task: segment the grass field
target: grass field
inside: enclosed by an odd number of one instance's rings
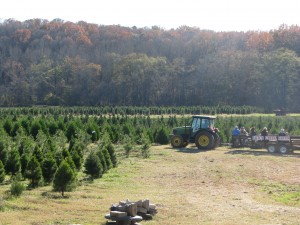
[[[129,158],[125,158],[122,149],[117,150],[120,163],[117,168],[111,170],[101,178],[92,182],[82,179],[85,175],[80,175],[79,185],[75,191],[66,193],[66,198],[61,198],[60,193],[52,192],[52,187],[48,186],[25,191],[20,198],[11,198],[7,192],[10,186],[9,184],[0,185],[0,225],[12,225],[69,224],[102,225],[106,223],[104,216],[109,210],[112,203],[127,199],[135,201],[146,198],[157,205],[158,213],[152,221],[141,221],[142,225],[213,224],[300,224],[300,156],[299,152],[289,155],[270,154],[262,149],[232,149],[223,147],[209,151],[198,151],[192,144],[183,149],[173,149],[167,145],[151,147],[151,158],[143,159],[137,151],[133,152]]]

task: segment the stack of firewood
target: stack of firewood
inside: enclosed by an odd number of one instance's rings
[[[113,204],[110,209],[110,213],[106,215],[105,214],[105,218],[114,221],[112,222],[107,222],[107,224],[126,225],[138,225],[140,221],[145,220],[151,220],[153,217],[157,212],[157,210],[155,204],[150,204],[150,201],[147,199],[143,200],[140,200],[135,202],[127,200],[125,201],[121,201],[118,203]]]

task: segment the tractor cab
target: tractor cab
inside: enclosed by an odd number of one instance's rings
[[[214,123],[215,117],[209,117],[197,116],[193,116],[191,125],[193,133],[198,131],[200,129],[214,129]]]
[[[200,115],[195,115],[192,117],[191,126],[178,127],[173,129],[173,133],[170,136],[171,145],[175,148],[186,147],[190,143],[195,143],[199,149],[210,149],[214,148],[218,145],[219,141],[219,137],[217,133],[217,129],[214,128],[214,122],[216,117],[212,116]]]

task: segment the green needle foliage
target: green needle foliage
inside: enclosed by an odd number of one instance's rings
[[[5,179],[5,170],[2,162],[0,159],[0,183],[2,183]]]
[[[66,161],[62,161],[58,169],[55,174],[53,183],[53,187],[55,191],[57,191],[61,192],[61,193],[64,198],[64,194],[66,191],[70,191],[74,189],[75,187],[76,179],[76,175],[75,173],[70,166]]]
[[[96,155],[96,153],[93,150],[88,156],[86,160],[84,165],[85,169],[85,173],[89,175],[94,179],[94,178],[98,178],[102,176],[103,172],[104,172],[103,167],[97,153]]]
[[[25,174],[26,178],[30,179],[30,183],[29,186],[33,188],[38,187],[43,178],[42,174],[42,170],[40,164],[34,155],[29,162],[27,168],[26,172]]]

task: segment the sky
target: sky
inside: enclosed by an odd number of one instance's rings
[[[300,0],[205,0],[144,0],[53,0],[49,1],[37,0],[0,0],[0,23],[7,19],[14,19],[22,22],[26,20],[38,18],[50,21],[58,18],[64,21],[70,21],[75,23],[79,21],[83,21],[100,25],[119,25],[129,27],[135,26],[140,28],[156,26],[168,30],[173,28],[175,29],[183,25],[203,29],[218,31],[269,31],[278,28],[281,24],[292,25],[300,25]]]

